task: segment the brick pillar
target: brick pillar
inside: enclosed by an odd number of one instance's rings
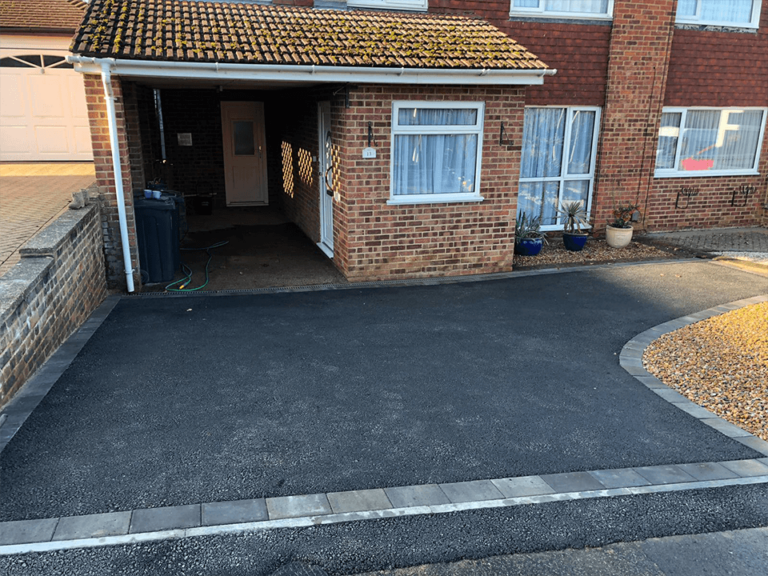
[[[614,15],[609,57],[607,91],[603,117],[593,209],[593,222],[596,232],[601,233],[611,216],[614,202],[640,204],[642,213],[653,176],[659,122],[663,104],[676,8],[676,0],[650,0],[646,1],[617,1],[614,5]]]
[[[108,286],[126,288],[115,183],[106,106],[103,84],[100,75],[86,74],[84,80],[97,182],[102,200],[102,226]],[[112,87],[115,97],[116,116],[127,224],[135,286],[141,287],[133,201],[131,171],[123,95],[120,79],[113,76]]]
[[[145,169],[142,146],[142,139],[139,106],[139,87],[133,83],[125,83],[122,85],[124,101],[123,105],[125,113],[129,154],[129,158],[131,173],[131,183],[137,188],[143,188],[146,181]]]

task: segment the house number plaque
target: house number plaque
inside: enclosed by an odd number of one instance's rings
[[[375,159],[377,155],[376,149],[371,147],[368,147],[363,150],[362,157],[365,159]]]

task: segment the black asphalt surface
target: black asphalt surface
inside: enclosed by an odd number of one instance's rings
[[[7,576],[111,576],[268,576],[291,564],[317,567],[332,576],[467,559],[478,559],[503,555],[604,546],[616,542],[631,542],[656,537],[768,526],[768,487],[764,485],[554,503],[458,513],[358,522],[298,529],[286,529],[222,536],[188,538],[151,543],[0,557],[0,574]],[[656,562],[669,572],[689,576],[714,575],[750,576],[761,572],[744,571],[728,572],[721,570],[724,566],[757,567],[759,559],[728,562],[728,558],[707,558],[707,552],[693,549],[688,557],[681,546],[653,553],[657,559],[667,556],[664,563]],[[471,574],[483,576],[565,574],[585,576],[629,576],[617,561],[607,566],[615,570],[578,570],[579,564],[547,555],[538,570],[501,572],[489,569]],[[641,558],[629,559],[629,567],[642,568]],[[308,576],[308,571],[289,571],[287,576]],[[442,576],[439,565],[434,571],[416,573]],[[656,572],[639,572],[645,576],[662,576]],[[689,571],[671,569],[685,567],[687,561]]]
[[[757,457],[757,453],[699,423],[644,388],[618,365],[618,351],[634,335],[664,321],[726,302],[768,292],[768,279],[703,262],[621,267],[506,280],[419,287],[183,298],[123,298],[0,457],[0,520],[26,519],[213,501],[562,472]]]

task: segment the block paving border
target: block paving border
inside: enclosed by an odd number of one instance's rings
[[[619,357],[620,365],[650,390],[703,423],[766,456],[753,459],[639,467],[412,486],[396,487],[187,505],[67,517],[0,522],[0,555],[117,545],[237,532],[300,527],[355,521],[444,513],[562,501],[768,483],[768,443],[718,417],[669,388],[642,368],[642,355],[647,346],[662,335],[707,318],[749,305],[768,301],[768,294],[722,305],[661,324],[639,334],[625,345]],[[23,398],[18,395],[4,411],[5,422],[0,422],[0,451],[119,301],[119,297],[110,297],[24,388]]]

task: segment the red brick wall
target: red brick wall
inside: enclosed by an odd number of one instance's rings
[[[598,152],[597,176],[593,201],[593,223],[596,231],[601,233],[610,217],[615,203],[635,203],[645,206],[647,193],[651,182],[666,75],[667,62],[671,43],[676,5],[675,0],[654,0],[642,2],[615,2],[614,19],[611,41],[607,91]]]
[[[509,16],[510,0],[430,0],[430,12],[448,13],[461,15],[466,14],[483,18],[502,30],[540,58],[558,73],[554,76],[545,78],[544,85],[527,88],[526,105],[587,105],[600,106],[604,105],[611,27],[609,22],[599,25],[579,23],[537,22],[525,19],[511,21]]]
[[[118,215],[117,201],[104,90],[101,77],[97,75],[85,74],[84,81],[97,183],[103,201],[101,213],[104,238],[104,246],[107,268],[107,281],[110,286],[125,287],[125,275]],[[129,238],[135,286],[141,286],[133,204],[131,170],[122,89],[120,80],[116,78],[111,81],[116,101],[117,126]]]
[[[768,2],[763,2],[760,27],[756,33],[710,32],[696,30],[676,29],[672,46],[665,100],[665,106],[768,106]]]
[[[281,93],[266,103],[266,125],[270,186],[270,201],[279,206],[287,217],[298,225],[309,238],[316,242],[320,241],[319,212],[318,163],[311,160],[318,157],[318,123],[317,100],[313,90],[297,90]]]
[[[511,270],[514,239],[514,227],[524,104],[524,90],[511,87],[438,87],[365,85],[351,92],[351,109],[345,109],[342,104],[334,107],[339,141],[340,202],[336,204],[335,222],[340,231],[334,240],[339,257],[335,262],[350,280],[365,280],[497,272]],[[472,101],[486,103],[480,193],[486,199],[480,203],[425,204],[389,206],[390,182],[391,114],[393,100]],[[371,160],[362,160],[362,151],[367,145],[367,124],[373,122],[378,158]],[[516,146],[499,145],[499,133],[502,120],[509,138]]]

